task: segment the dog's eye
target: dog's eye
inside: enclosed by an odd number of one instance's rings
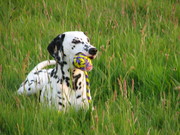
[[[73,39],[72,43],[77,44],[82,42],[79,40]]]

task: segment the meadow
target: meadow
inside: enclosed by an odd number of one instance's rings
[[[36,0],[0,0],[0,134],[4,135],[50,135],[63,134],[61,135],[75,134],[79,135],[83,134],[88,135],[112,135],[116,134],[121,135],[178,135],[180,132],[180,31],[180,2],[177,0],[101,0]],[[59,113],[55,110],[42,106],[38,101],[37,96],[24,97],[26,96],[18,96],[16,92],[21,83],[25,78],[29,71],[38,63],[47,59],[52,59],[47,51],[47,47],[51,40],[59,34],[68,31],[74,31],[76,30],[86,32],[92,44],[97,47],[99,51],[98,56],[93,62],[94,68],[89,74],[91,83],[91,92],[95,111],[85,111],[81,110],[77,112],[72,110],[66,113]]]

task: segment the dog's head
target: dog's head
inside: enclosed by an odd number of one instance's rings
[[[75,31],[71,31],[73,32],[66,32],[57,36],[49,45],[48,48],[47,48],[51,56],[53,56],[58,62],[62,62],[65,59],[71,62],[70,63],[74,62],[73,61],[74,56],[79,53],[82,53],[92,59],[94,59],[95,58],[97,53],[97,49],[93,46],[90,44],[89,39],[83,32]]]

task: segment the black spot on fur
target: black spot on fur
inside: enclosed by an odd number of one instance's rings
[[[28,88],[28,91],[32,90],[30,89],[32,88]]]
[[[57,91],[57,94],[61,94],[61,92],[59,91]]]
[[[84,50],[87,51],[89,50],[90,46],[86,45],[84,45]]]
[[[62,97],[58,96],[59,99],[62,99]]]
[[[73,39],[72,42],[72,43],[77,44],[82,42],[80,40],[76,38],[77,39]]]
[[[54,78],[57,79],[59,77],[56,75],[54,75]]]
[[[64,65],[64,61],[58,61],[58,63],[62,68]]]
[[[70,78],[68,77],[64,78],[67,80],[70,80]]]
[[[33,73],[36,75],[39,73],[37,72]]]
[[[60,79],[60,84],[62,84],[62,79]]]
[[[79,95],[76,97],[77,99],[81,97],[81,95]]]
[[[28,80],[27,78],[24,83],[25,85],[28,81]]]
[[[64,100],[65,100],[65,98],[58,96],[59,99]]]
[[[70,83],[67,81],[66,83],[68,88],[70,85]]]
[[[58,79],[57,83],[61,82],[60,81],[60,79]]]
[[[37,75],[42,72],[44,71],[40,70],[36,72],[33,73],[36,74],[37,74]]]
[[[81,82],[79,82],[79,86],[81,86]]]
[[[65,73],[62,69],[62,73],[64,76]]]
[[[72,49],[73,50],[76,46],[73,46]]]
[[[64,77],[67,85],[69,88],[70,85],[69,80],[71,79],[68,77]]]
[[[55,72],[54,73],[55,69],[54,68],[51,72],[50,76],[52,77],[53,76]]]
[[[81,76],[81,74],[79,74],[74,76],[73,77],[74,81],[73,83],[73,87],[76,91],[78,88],[77,83],[79,79]]]
[[[68,63],[65,61],[62,63],[65,65]]]
[[[60,104],[62,107],[66,107],[65,106],[63,103],[59,102],[59,106]]]
[[[74,76],[75,69],[74,71],[73,69],[72,74]]]

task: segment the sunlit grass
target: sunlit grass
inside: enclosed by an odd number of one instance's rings
[[[42,0],[33,0],[29,1],[21,0],[1,0],[0,3],[0,100],[0,134],[101,134],[164,134],[179,134],[179,105],[180,67],[179,63],[180,47],[180,29],[179,25],[180,17],[180,4],[177,0],[141,1],[126,0],[76,1],[70,0],[66,1],[56,0],[52,1]],[[80,30],[86,32],[91,39],[91,43],[97,47],[99,51],[98,57],[93,61],[94,69],[90,72],[91,90],[95,111],[82,111],[76,112],[72,110],[65,114],[56,112],[56,110],[44,107],[40,104],[35,96],[29,97],[17,96],[15,93],[29,71],[38,63],[47,59],[51,59],[46,49],[49,43],[54,37],[63,32],[73,30]]]

